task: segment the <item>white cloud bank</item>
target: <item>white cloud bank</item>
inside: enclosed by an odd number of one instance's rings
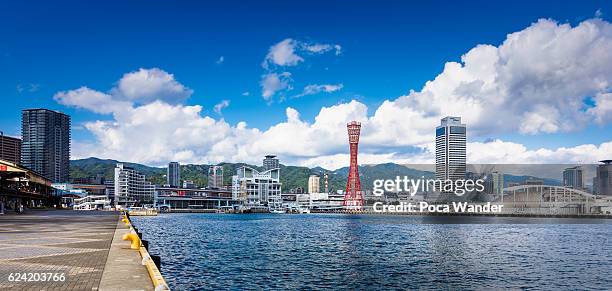
[[[433,163],[434,129],[443,115],[459,115],[468,125],[469,138],[517,131],[527,135],[581,130],[585,125],[594,123],[609,127],[612,105],[611,95],[612,73],[612,25],[600,19],[590,19],[573,27],[550,20],[540,20],[523,30],[510,34],[500,46],[478,45],[462,56],[461,62],[447,62],[443,71],[420,90],[384,102],[369,115],[367,106],[355,100],[322,108],[312,123],[302,121],[298,111],[290,107],[286,109],[286,120],[265,130],[249,128],[244,121],[234,125],[202,115],[202,106],[185,106],[176,102],[191,94],[191,90],[178,83],[172,75],[157,69],[137,71],[138,75],[150,75],[153,70],[166,78],[139,78],[141,82],[131,82],[144,88],[141,93],[135,86],[128,97],[121,86],[104,93],[84,87],[70,91],[57,93],[55,98],[59,103],[102,113],[112,113],[113,120],[89,122],[84,126],[96,136],[97,142],[74,149],[76,158],[94,156],[158,165],[174,160],[191,163],[242,162],[259,163],[263,155],[270,153],[279,155],[283,163],[336,168],[348,165],[346,121],[361,120],[360,163],[394,162],[399,163]],[[596,145],[589,144],[566,148],[530,150],[518,143],[497,140],[486,143],[472,142],[468,144],[468,161],[472,163],[591,163],[601,159],[612,159],[612,141]],[[295,49],[279,48],[278,54],[271,51],[266,59],[269,65],[287,66],[301,62]],[[278,75],[276,80],[269,80],[269,86],[277,91],[291,85]],[[158,88],[159,97],[152,101],[152,88]],[[155,85],[162,79],[168,86]]]

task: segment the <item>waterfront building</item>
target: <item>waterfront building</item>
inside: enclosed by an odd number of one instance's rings
[[[223,166],[218,165],[220,166],[211,166],[209,167],[208,176],[208,188],[213,189],[219,189],[223,187]]]
[[[308,193],[319,193],[320,191],[320,177],[317,175],[310,175],[308,181]]]
[[[85,211],[94,210],[111,210],[111,202],[106,195],[89,195],[81,198],[74,198],[72,202],[73,210],[81,210]]]
[[[280,166],[279,159],[274,155],[266,155],[263,161],[263,165],[264,171],[268,171],[267,170],[280,168]]]
[[[70,178],[72,184],[87,184],[100,185],[104,185],[106,182],[104,175],[100,174],[95,175],[97,176],[83,177],[71,177],[71,180]]]
[[[179,212],[213,212],[222,208],[234,206],[235,202],[232,198],[232,194],[231,191],[223,189],[190,189],[171,187],[156,187],[155,191],[156,203],[156,207],[164,211]]]
[[[444,180],[448,179],[452,180],[465,179],[466,169],[466,125],[461,123],[461,117],[455,117],[449,116],[441,119],[441,125],[436,128],[436,179]]]
[[[280,178],[280,168],[268,169],[262,172],[247,166],[241,166],[236,170],[236,174],[232,178],[232,198],[238,201],[243,208],[251,210],[261,210],[274,211],[282,209],[281,187]]]
[[[571,187],[575,189],[583,189],[584,187],[584,176],[582,167],[578,166],[567,168],[563,171],[563,185],[567,187]]]
[[[21,163],[20,158],[21,160],[21,149],[22,143],[21,139],[8,136],[5,136],[1,130],[0,133],[0,159],[5,161],[17,164]]]
[[[187,189],[193,189],[197,188],[196,184],[191,180],[184,180],[182,186],[182,188]]]
[[[22,111],[22,147],[21,164],[41,174],[56,183],[69,182],[70,138],[70,117],[65,114],[45,109],[28,109]]]
[[[167,173],[167,184],[171,186],[172,187],[178,187],[180,184],[180,164],[177,162],[171,162],[168,164]]]
[[[597,185],[596,187],[598,195],[608,196],[612,196],[612,160],[602,160],[600,165],[598,165],[597,170]]]
[[[150,182],[146,181],[146,176],[140,173],[132,168],[125,166],[121,163],[118,163],[115,168],[114,177],[114,186],[115,206],[128,207],[139,205],[150,205],[154,203],[154,187]]]

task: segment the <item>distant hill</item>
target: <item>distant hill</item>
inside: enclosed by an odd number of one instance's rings
[[[345,189],[349,168],[345,167],[332,171],[320,167],[310,168],[306,167],[281,165],[281,179],[283,191],[300,187],[307,189],[308,177],[312,174],[321,175],[321,191],[324,186],[322,174],[328,172],[329,189],[333,191]],[[374,165],[364,165],[359,167],[359,171],[362,189],[371,191],[374,179],[393,179],[397,176],[406,176],[416,179],[423,177],[428,180],[434,177],[434,172],[418,170],[394,163],[385,163]],[[75,178],[84,177],[92,177],[99,174],[104,175],[106,179],[113,179],[115,165],[119,162],[115,160],[92,158],[70,161],[71,169],[71,177]],[[197,186],[207,186],[207,176],[209,165],[186,164],[181,166],[181,180],[193,180]],[[167,168],[150,167],[140,164],[125,162],[123,163],[146,175],[148,180],[157,185],[162,185],[166,183]],[[241,163],[220,163],[224,170],[224,184],[231,185],[231,176],[235,173],[237,168],[245,165],[262,171],[262,167]],[[528,179],[541,179],[533,176],[517,176],[505,174],[505,182],[523,182]],[[546,185],[560,185],[559,181],[551,179],[542,179]]]

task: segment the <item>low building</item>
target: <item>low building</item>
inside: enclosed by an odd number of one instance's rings
[[[86,210],[84,211],[93,210],[111,210],[111,201],[104,195],[89,195],[87,196],[73,199],[73,206],[72,206],[74,210]]]
[[[306,194],[295,194],[295,202],[298,207],[302,208],[306,208],[312,210],[339,210],[343,209],[344,195],[338,195],[326,193],[310,193]]]
[[[46,206],[52,206],[60,203],[59,197],[54,195],[54,190],[51,186],[51,181],[43,176],[43,175],[15,163],[0,160],[0,204],[4,205],[4,209],[10,210],[23,205],[28,208]]]
[[[282,202],[281,193],[280,172],[280,168],[271,169],[260,172],[250,167],[242,166],[237,169],[236,174],[232,178],[232,198],[237,201],[244,209],[251,210],[256,210],[279,211],[283,209]]]

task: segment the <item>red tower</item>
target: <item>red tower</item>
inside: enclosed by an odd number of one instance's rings
[[[350,149],[350,166],[346,189],[343,204],[345,209],[352,210],[362,210],[364,203],[360,185],[360,181],[358,169],[358,163],[357,159],[358,153],[358,147],[361,124],[355,121],[353,121],[347,124],[348,133]]]

